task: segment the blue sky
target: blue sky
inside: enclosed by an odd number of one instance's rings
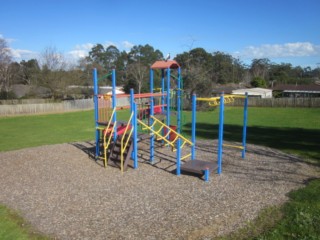
[[[300,65],[304,67],[309,66],[313,68],[320,66],[320,0],[272,0],[266,1],[260,0],[199,0],[195,1],[187,0],[156,1],[148,0],[60,0],[9,0],[1,2],[0,27],[0,37],[6,39],[16,60],[35,58],[47,47],[54,47],[68,58],[78,58],[85,55],[95,44],[114,45],[120,50],[129,51],[132,46],[149,44],[165,54],[169,53],[173,56],[196,47],[202,47],[209,52],[220,51],[230,54],[249,64],[253,58],[268,58],[273,62],[279,63],[283,62],[290,63],[294,66]]]

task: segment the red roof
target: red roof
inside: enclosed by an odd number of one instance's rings
[[[180,67],[178,63],[176,61],[172,60],[167,60],[169,61],[156,61],[151,67],[151,69],[165,69],[169,68],[172,69],[176,69]]]

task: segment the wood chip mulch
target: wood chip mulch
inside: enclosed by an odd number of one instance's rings
[[[17,210],[37,230],[55,239],[209,239],[232,232],[254,219],[263,208],[284,203],[288,199],[286,195],[290,191],[304,186],[306,180],[320,176],[319,169],[305,163],[297,157],[270,148],[253,145],[248,145],[246,159],[241,159],[241,153],[236,149],[224,148],[222,175],[212,173],[209,182],[204,182],[203,178],[189,174],[175,175],[175,154],[170,148],[157,146],[154,164],[148,164],[148,143],[140,144],[138,170],[130,169],[122,175],[119,169],[110,167],[104,168],[101,161],[96,162],[91,158],[93,143],[77,143],[50,145],[0,153],[0,203]],[[197,141],[197,159],[216,162],[217,154],[217,141]]]

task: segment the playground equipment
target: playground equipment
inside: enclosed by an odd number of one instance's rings
[[[178,86],[177,95],[178,102],[176,106],[180,106],[179,88],[180,84],[180,66],[174,61],[157,61],[152,66],[150,70],[150,93],[136,94],[131,90],[130,94],[115,94],[116,81],[114,68],[108,76],[112,76],[112,96],[99,95],[98,90],[98,78],[96,69],[93,70],[94,92],[95,119],[96,131],[96,148],[95,155],[96,159],[103,159],[105,167],[109,164],[119,166],[116,162],[120,162],[121,171],[125,171],[132,154],[134,168],[138,168],[137,153],[137,149],[138,141],[147,136],[138,135],[138,124],[148,131],[150,140],[150,162],[153,162],[154,150],[154,140],[161,138],[171,145],[170,138],[173,134],[180,137],[180,107],[177,107],[177,123],[174,127],[175,131],[171,128],[170,89],[170,74],[171,69],[178,69],[177,86]],[[131,114],[129,121],[118,121],[117,116],[117,98],[130,98],[130,106],[122,106],[121,108],[129,107]],[[153,73],[154,69],[161,69],[161,89],[160,93],[153,93]],[[163,124],[161,128],[166,131],[165,137],[162,137],[164,131],[155,131],[153,122]],[[161,99],[159,104],[154,105],[155,96]],[[165,83],[165,70],[167,77]],[[155,117],[163,120],[161,122]]]
[[[161,141],[171,147],[172,151],[176,151],[176,175],[180,175],[182,171],[204,175],[205,182],[209,180],[209,176],[212,171],[217,170],[219,175],[221,173],[222,155],[222,146],[236,147],[242,149],[242,153],[243,159],[245,154],[245,146],[247,110],[247,95],[245,102],[245,111],[243,137],[243,142],[242,146],[223,145],[223,130],[224,104],[234,101],[235,95],[221,95],[220,98],[198,98],[194,95],[192,99],[192,139],[191,141],[181,135],[181,86],[180,67],[178,63],[174,61],[157,61],[150,68],[150,93],[137,94],[131,89],[130,94],[120,94],[116,95],[115,91],[116,87],[115,72],[114,68],[110,73],[112,77],[112,96],[99,95],[98,90],[98,84],[97,69],[93,70],[96,135],[96,149],[95,158],[104,160],[104,166],[111,165],[119,167],[123,173],[129,165],[134,168],[138,168],[138,159],[137,154],[139,141],[149,139],[150,143],[150,163],[154,163],[154,156],[155,140]],[[218,159],[217,163],[195,159],[195,144],[196,140],[195,136],[196,122],[196,100],[201,101],[207,101],[210,106],[220,106]],[[177,70],[176,86],[176,125],[171,125],[171,105],[172,91],[170,87],[172,74],[170,70]],[[119,121],[117,118],[117,99],[124,98],[130,99],[130,105],[126,106],[121,106],[121,108],[130,108],[130,117],[125,121]],[[154,70],[161,69],[161,87],[154,94]],[[182,148],[189,148],[191,152],[181,157],[181,152]],[[138,125],[145,133],[138,133]],[[155,98],[158,98],[158,102],[155,106]]]
[[[219,124],[218,147],[218,151],[217,166],[210,166],[208,175],[212,170],[217,169],[217,173],[221,175],[222,168],[223,147],[230,147],[234,148],[241,149],[242,154],[242,158],[245,158],[246,148],[247,119],[248,109],[248,94],[242,95],[226,95],[225,96],[223,92],[220,97],[204,98],[197,98],[195,94],[192,97],[192,141],[194,145],[192,152],[192,159],[196,158],[195,157],[196,127],[196,101],[203,101],[208,102],[209,106],[219,106]],[[243,120],[242,141],[242,146],[227,144],[223,144],[224,122],[224,106],[225,104],[234,102],[234,98],[244,98],[244,109]],[[200,169],[204,163],[201,161],[195,161],[197,162],[190,163],[185,166],[183,164],[182,168],[183,170],[191,172],[199,173]],[[201,167],[196,166],[200,165]]]

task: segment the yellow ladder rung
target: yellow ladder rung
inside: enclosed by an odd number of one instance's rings
[[[167,134],[162,137],[166,138],[168,137],[168,136],[171,132],[171,130],[170,130],[166,133]]]
[[[154,131],[156,130],[152,130],[157,134],[159,134],[162,130],[164,127],[165,126],[162,126],[158,129],[160,130]],[[151,129],[151,128],[150,127],[150,129]]]
[[[179,136],[176,136],[174,140],[171,142],[174,143],[178,140]]]
[[[180,146],[181,149],[186,143],[186,141],[184,141]]]
[[[183,160],[191,156],[191,153],[186,155],[182,157],[181,156],[181,160]]]

